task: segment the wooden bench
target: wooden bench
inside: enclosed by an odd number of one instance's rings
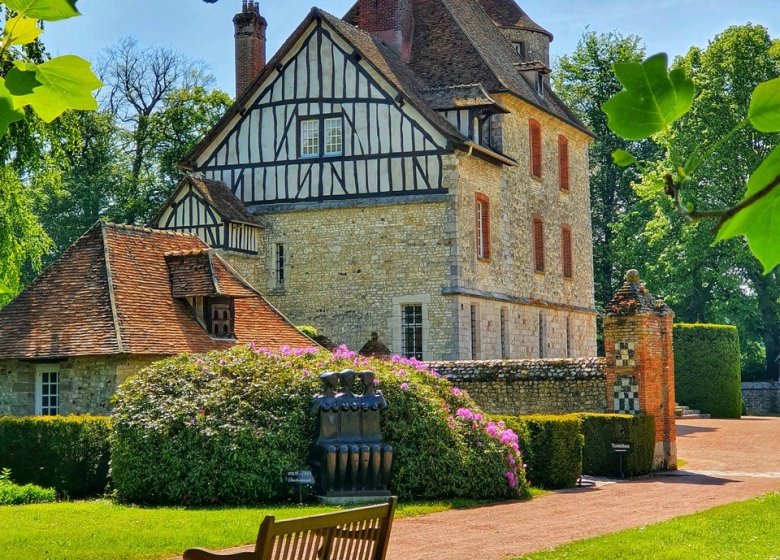
[[[260,526],[254,551],[222,554],[209,552],[201,549],[190,549],[184,552],[183,560],[385,560],[397,498],[392,497],[387,504],[377,505],[277,522],[274,516],[266,516]]]

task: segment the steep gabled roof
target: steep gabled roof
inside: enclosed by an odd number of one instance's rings
[[[166,257],[174,259],[176,254],[205,255],[211,260],[211,275],[218,292],[235,297],[235,336],[239,343],[253,342],[259,346],[276,347],[283,345],[302,347],[312,346],[311,340],[304,336],[233,270],[194,235],[111,224],[97,223],[78,240],[13,301],[0,311],[0,359],[50,359],[77,356],[130,354],[167,355],[227,348],[235,343],[212,338],[194,317],[185,300],[173,296],[171,274]]]

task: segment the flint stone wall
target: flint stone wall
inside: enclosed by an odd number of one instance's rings
[[[752,415],[774,414],[780,412],[780,381],[772,382],[744,382],[741,384],[743,401],[744,401],[747,414]]]
[[[575,359],[519,360],[429,362],[430,366],[470,395],[482,409],[489,413],[512,415],[543,414],[562,414],[574,412],[605,412],[607,408],[605,385],[607,363],[604,358],[581,358]]]

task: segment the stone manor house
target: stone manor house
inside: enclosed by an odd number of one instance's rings
[[[588,162],[589,131],[550,89],[549,46],[553,35],[538,25],[512,0],[361,0],[341,19],[314,7],[271,60],[265,60],[266,23],[255,2],[247,2],[235,18],[237,102],[181,165],[199,180],[184,182],[154,220],[151,227],[196,233],[213,247],[295,324],[312,324],[334,341],[359,349],[374,332],[394,352],[427,360],[578,357],[596,355]],[[251,223],[226,220],[209,200],[218,197],[246,207],[257,219]]]

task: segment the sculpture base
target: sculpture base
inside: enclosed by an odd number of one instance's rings
[[[323,496],[317,496],[317,500],[324,505],[331,505],[336,506],[360,504],[365,505],[371,504],[386,503],[391,494],[389,491],[373,491],[357,495],[347,493],[333,492]]]

